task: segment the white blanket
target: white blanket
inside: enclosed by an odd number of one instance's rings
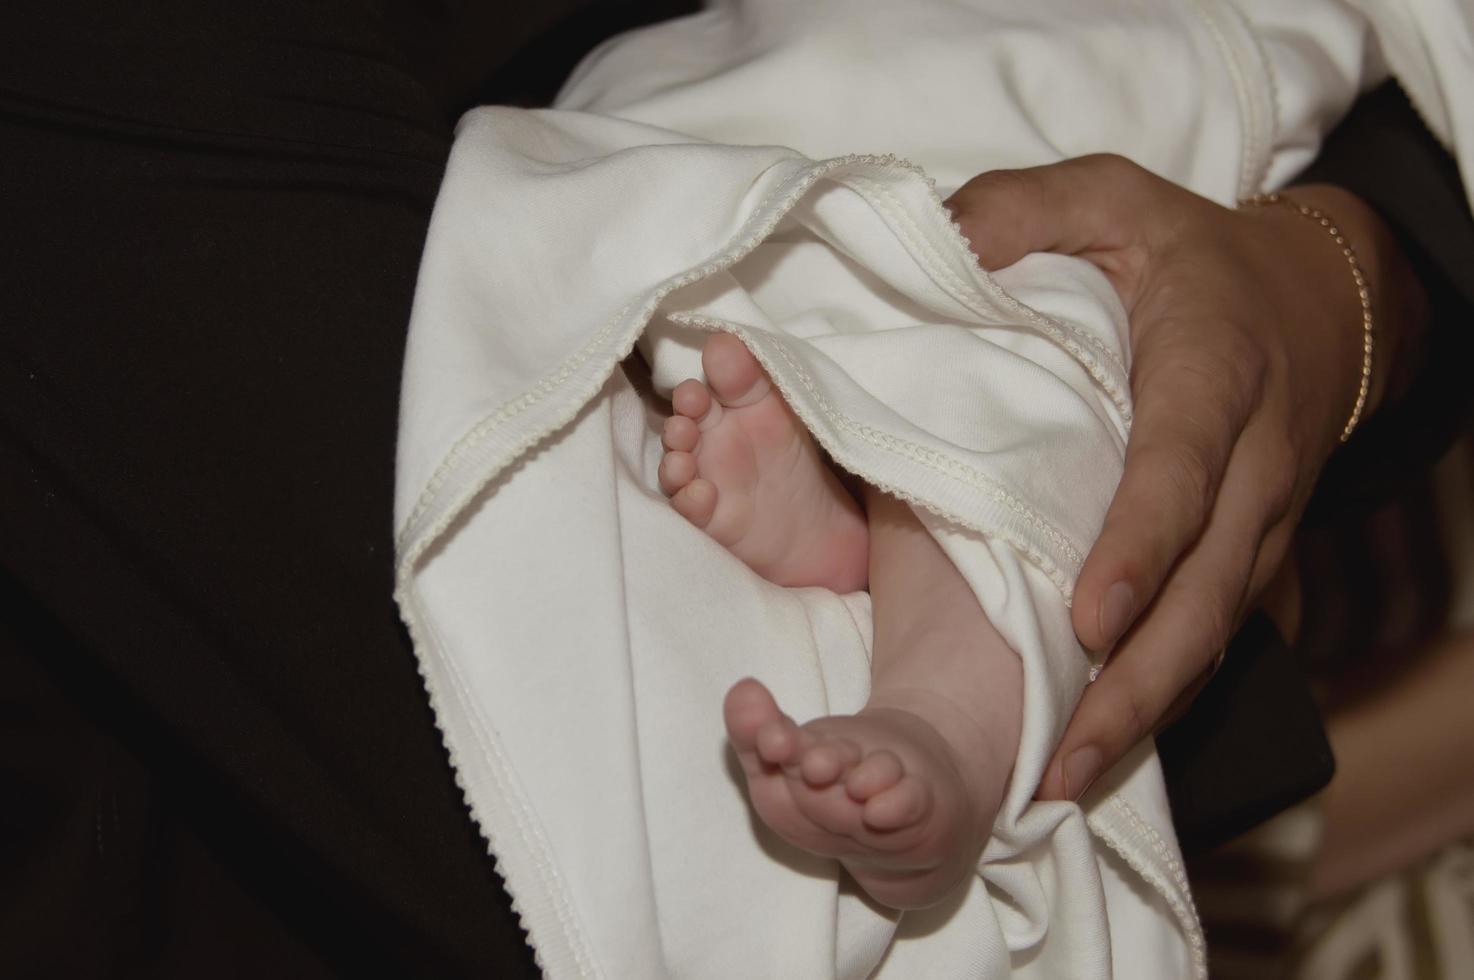
[[[399,600],[468,803],[493,850],[540,962],[551,977],[1178,977],[1204,974],[1203,942],[1173,836],[1158,766],[1148,744],[1105,777],[1080,807],[1029,800],[1091,667],[1069,628],[1069,592],[1117,481],[1130,420],[1125,315],[1105,280],[1083,261],[1036,255],[992,277],[979,270],[937,196],[976,172],[1112,149],[1221,202],[1284,182],[1314,154],[1321,134],[1380,69],[1361,16],[1342,4],[1059,0],[878,3],[733,2],[615,40],[590,56],[550,112],[484,108],[463,118],[426,247],[406,360],[397,493]],[[914,504],[1025,665],[1024,730],[1014,776],[977,876],[946,905],[902,916],[867,902],[830,862],[788,848],[756,823],[725,745],[719,705],[733,680],[757,675],[799,719],[860,708],[868,690],[869,599],[771,586],[673,513],[656,486],[661,417],[618,367],[642,337],[658,392],[699,371],[694,354],[707,330],[730,330],[745,340],[837,463]],[[1469,131],[1441,117],[1442,137]]]

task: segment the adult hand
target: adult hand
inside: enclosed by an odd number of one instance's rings
[[[991,172],[970,180],[947,201],[985,268],[999,269],[1034,251],[1068,252],[1090,260],[1107,274],[1130,314],[1134,416],[1122,480],[1074,590],[1073,626],[1086,648],[1113,651],[1107,667],[1085,693],[1038,790],[1041,798],[1075,798],[1205,680],[1244,614],[1281,564],[1295,525],[1355,403],[1362,366],[1361,308],[1346,258],[1324,228],[1282,205],[1229,210],[1159,178],[1123,158],[1101,155],[1028,170]],[[1366,416],[1380,402],[1404,332],[1417,322],[1421,294],[1388,229],[1359,198],[1333,187],[1294,188],[1294,199],[1333,214],[1372,285],[1378,339]]]

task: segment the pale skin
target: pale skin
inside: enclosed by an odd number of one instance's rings
[[[666,423],[660,481],[677,511],[770,581],[787,586],[822,586],[845,592],[869,586],[875,623],[871,698],[856,715],[823,717],[800,725],[783,713],[766,687],[752,678],[736,683],[727,695],[723,716],[758,816],[784,841],[838,860],[876,901],[898,909],[923,907],[942,900],[973,872],[998,810],[1018,746],[1022,705],[1022,668],[1018,658],[988,621],[969,586],[906,504],[866,487],[862,509],[823,460],[812,440],[740,340],[716,334],[702,352],[707,382],[686,381],[672,394],[675,413]]]

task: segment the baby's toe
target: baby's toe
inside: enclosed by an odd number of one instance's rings
[[[829,738],[819,741],[805,751],[800,762],[800,772],[806,784],[814,788],[825,787],[838,781],[845,772],[861,760],[861,752],[857,745],[847,739]]]
[[[769,723],[782,719],[783,715],[769,691],[761,682],[749,677],[739,681],[730,688],[723,702],[723,718],[730,738],[739,751],[755,751],[759,732]]]
[[[772,766],[786,766],[792,763],[799,752],[802,738],[796,724],[785,715],[780,715],[777,719],[767,722],[757,731],[756,742],[757,754],[762,761]]]
[[[710,411],[714,403],[710,390],[702,383],[694,379],[689,379],[680,383],[672,392],[672,405],[675,413],[699,423]]]
[[[695,451],[700,439],[700,429],[692,418],[679,414],[669,417],[665,422],[662,435],[662,444],[667,451],[691,453]]]
[[[703,348],[702,365],[712,392],[721,404],[730,407],[741,407],[753,404],[769,393],[771,386],[759,363],[743,343],[734,336],[722,333],[714,335]]]
[[[695,456],[688,452],[669,452],[662,458],[658,471],[658,481],[663,491],[670,495],[674,495],[683,488],[687,487],[696,477],[697,467]]]
[[[904,777],[904,767],[899,758],[890,750],[878,750],[867,756],[849,772],[845,780],[845,787],[850,796],[861,803],[894,785]]]
[[[867,800],[864,805],[862,816],[865,826],[878,831],[892,831],[915,825],[923,820],[929,811],[931,803],[931,795],[929,787],[914,775],[906,775],[893,785]]]
[[[718,494],[715,485],[704,479],[696,478],[674,492],[671,499],[673,508],[692,524],[699,528],[705,528],[713,516],[716,506]]]

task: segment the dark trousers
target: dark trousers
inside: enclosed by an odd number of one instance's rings
[[[393,465],[400,364],[419,257],[459,105],[499,62],[565,12],[554,4],[452,17],[415,6],[296,2],[24,3],[0,14],[0,602],[0,976],[535,975],[523,937],[453,779],[391,596]]]

